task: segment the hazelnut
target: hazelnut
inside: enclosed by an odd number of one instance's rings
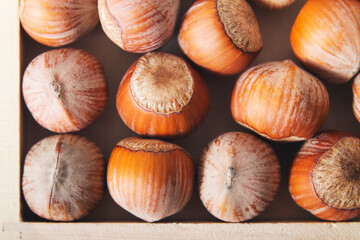
[[[117,144],[112,153],[108,164],[107,177],[108,188],[112,197],[117,204],[134,215],[146,221],[151,222],[158,221],[166,217],[178,212],[184,207],[191,197],[193,188],[194,170],[194,164],[189,154],[182,148],[174,144],[154,139],[143,139],[133,137],[122,140]]]
[[[327,117],[329,106],[329,99],[327,91],[324,85],[316,78],[310,74],[296,66],[291,60],[287,60],[280,62],[270,62],[253,67],[245,71],[239,78],[234,88],[231,103],[231,109],[233,117],[239,124],[252,130],[262,136],[275,141],[299,141],[308,139],[314,135],[321,127]]]
[[[360,190],[360,139],[346,132],[332,131],[326,131],[306,141],[298,153],[295,159],[291,169],[289,181],[289,190],[292,197],[298,205],[311,213],[317,217],[325,220],[336,221],[346,220],[356,217],[360,212],[360,200],[359,196]]]
[[[294,0],[253,0],[254,2],[260,6],[268,9],[277,10],[285,8],[289,6],[296,1]]]
[[[360,73],[359,73],[354,80],[352,87],[353,95],[353,111],[355,116],[359,123],[360,121]]]
[[[105,33],[113,42],[124,50],[129,52],[142,53],[151,51],[161,47],[169,40],[173,33],[180,4],[180,0],[149,0],[145,1],[139,0],[99,0],[98,6],[101,24]]]
[[[216,217],[224,221],[231,222],[238,222],[245,221],[254,217],[261,213],[273,200],[279,188],[280,180],[280,165],[277,156],[271,147],[261,140],[249,134],[238,132],[230,132],[221,135],[206,146],[200,158],[199,167],[199,179],[200,197],[207,210]]]
[[[88,126],[100,116],[104,110],[106,105],[108,96],[107,89],[107,85],[102,67],[99,61],[92,55],[80,49],[66,48],[49,51],[39,55],[28,65],[24,74],[22,86],[23,96],[26,104],[33,117],[40,125],[49,130],[60,133],[78,131]]]
[[[198,0],[192,6],[186,14],[180,30],[178,38],[179,44],[182,50],[193,62],[209,71],[222,75],[228,75],[235,74],[245,69],[255,58],[261,50],[263,45],[261,35],[256,17],[253,11],[246,0]]]
[[[103,197],[105,182],[105,164],[104,157],[95,143],[83,137],[63,134],[49,137],[42,140],[35,144],[29,151],[26,156],[24,166],[22,181],[22,188],[25,200],[32,211],[41,217],[51,220],[58,221],[71,221],[79,219],[87,215],[96,207]]]
[[[36,41],[45,45],[53,47],[63,46],[72,43],[95,28],[99,20],[97,8],[97,0],[27,0],[20,0],[20,17],[21,23],[25,31]]]
[[[360,13],[360,0],[308,0],[301,10],[296,19],[291,31],[290,40],[292,48],[296,56],[306,68],[320,78],[335,84],[341,84],[346,82],[352,78],[360,69]]]
[[[207,86],[198,73],[184,60],[176,56],[166,53],[157,52],[155,53],[148,53],[138,59],[128,70],[121,82],[118,90],[116,103],[119,114],[122,119],[127,126],[138,134],[150,136],[167,138],[182,137],[191,133],[203,122],[209,110],[210,101]]]

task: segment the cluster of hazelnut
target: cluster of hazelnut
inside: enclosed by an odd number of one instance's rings
[[[130,137],[118,142],[109,159],[106,175],[104,156],[94,142],[76,135],[61,134],[46,138],[33,146],[26,156],[22,184],[25,199],[31,210],[43,218],[59,221],[75,220],[85,216],[98,205],[104,192],[106,178],[109,192],[116,203],[139,218],[151,222],[160,220],[181,210],[192,196],[195,172],[194,163],[189,153],[177,145],[153,138],[169,139],[185,137],[195,131],[206,117],[210,107],[210,96],[205,82],[186,60],[171,54],[160,52],[150,52],[163,46],[173,34],[181,0],[20,0],[20,17],[23,28],[33,39],[48,46],[59,47],[73,42],[93,29],[99,20],[106,35],[123,50],[136,53],[147,53],[134,62],[122,79],[116,97],[117,110],[124,123],[137,134],[150,138]],[[207,71],[221,76],[242,73],[236,82],[231,101],[231,112],[235,121],[259,135],[273,141],[293,142],[307,140],[296,157],[289,177],[289,190],[296,203],[319,218],[329,220],[347,220],[360,214],[360,139],[348,133],[336,131],[326,131],[315,136],[328,116],[329,98],[325,85],[314,76],[336,84],[341,84],[355,77],[360,68],[360,2],[356,0],[309,0],[301,10],[292,28],[290,39],[292,48],[296,56],[313,75],[298,67],[291,60],[265,63],[245,70],[261,51],[263,44],[256,16],[246,0],[197,0],[185,14],[178,37],[179,47],[191,61]],[[201,200],[210,213],[223,221],[240,222],[256,217],[272,202],[280,185],[280,165],[274,149],[259,137],[242,132],[228,132],[218,137],[207,145],[201,154],[197,171]],[[25,102],[34,119],[43,127],[53,132],[64,133],[79,131],[94,122],[103,112],[108,99],[107,84],[101,64],[95,57],[80,49],[60,48],[40,54],[29,64],[23,76],[22,90]],[[279,9],[290,5],[295,0],[253,0],[270,9]],[[353,110],[360,122],[360,76],[353,83],[354,101]]]

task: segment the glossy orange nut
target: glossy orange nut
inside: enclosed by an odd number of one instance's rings
[[[262,48],[262,39],[257,20],[253,11],[245,0],[197,0],[186,14],[181,27],[178,38],[179,45],[184,53],[194,62],[198,65],[212,72],[223,75],[228,75],[235,74],[245,69],[256,57]]]
[[[51,131],[61,133],[78,131],[84,129],[96,120],[104,112],[108,97],[107,83],[105,77],[101,64],[94,56],[80,49],[66,48],[47,51],[33,59],[26,69],[23,78],[22,89],[23,95],[26,105],[34,118],[41,126]]]
[[[352,86],[353,96],[353,111],[355,116],[359,123],[360,121],[360,72],[355,78]]]
[[[271,147],[260,139],[249,134],[238,132],[229,132],[219,136],[207,145],[203,151],[199,163],[199,183],[200,197],[207,210],[216,217],[224,221],[231,222],[238,222],[245,221],[254,217],[261,213],[273,200],[279,188],[280,180],[280,165],[277,156]]]
[[[35,40],[45,45],[53,47],[63,46],[71,43],[77,40],[95,28],[99,20],[97,8],[97,0],[20,0],[20,17],[21,23],[25,31]]]
[[[231,103],[231,107],[232,115],[236,122],[254,131],[260,135],[269,139],[277,141],[299,141],[308,139],[314,135],[321,127],[327,116],[329,108],[329,99],[327,91],[324,85],[316,78],[310,74],[296,66],[291,60],[286,60],[281,62],[270,62],[253,67],[245,71],[239,78],[234,88]]]
[[[209,110],[210,101],[208,89],[205,83],[197,72],[184,60],[176,56],[165,53],[157,52],[155,53],[148,53],[137,60],[129,69],[123,78],[118,89],[116,104],[120,116],[126,125],[135,132],[142,135],[172,138],[185,136],[194,131],[204,120]]]
[[[294,0],[252,0],[255,2],[260,6],[268,9],[279,10],[277,9],[282,9],[289,6],[296,1]]]
[[[335,131],[326,131],[306,141],[298,153],[291,169],[289,181],[289,190],[292,197],[298,205],[319,218],[332,221],[340,221],[353,218],[360,214],[360,202],[358,193],[360,188],[360,177],[359,173],[360,169],[360,164],[359,160],[360,152],[360,139],[355,137],[348,133]]]
[[[341,84],[351,79],[360,70],[360,0],[309,0],[300,11],[292,28],[290,38],[292,48],[297,58],[301,61],[303,65],[320,78],[335,84]]]
[[[105,33],[111,40],[125,51],[139,53],[148,52],[161,47],[170,39],[173,33],[179,9],[180,0],[149,0],[145,1],[141,0],[99,0],[98,5],[101,24]]]
[[[159,140],[151,139],[143,139],[132,137],[120,141],[114,149],[112,153],[108,164],[107,177],[108,188],[112,197],[116,203],[134,215],[146,221],[151,222],[158,221],[164,218],[180,211],[187,203],[192,195],[194,175],[194,164],[189,154],[179,146]]]

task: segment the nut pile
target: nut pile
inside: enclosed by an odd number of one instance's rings
[[[34,120],[45,129],[59,134],[40,140],[27,152],[23,169],[22,188],[26,203],[33,212],[43,218],[55,221],[71,221],[83,218],[97,207],[106,191],[118,205],[135,216],[148,222],[159,221],[182,210],[190,200],[195,187],[199,187],[199,196],[204,206],[214,217],[227,222],[242,222],[258,216],[272,203],[279,189],[280,182],[289,179],[289,193],[297,204],[318,218],[333,221],[341,221],[353,218],[360,214],[360,138],[342,131],[329,130],[319,133],[327,117],[332,99],[327,90],[327,84],[341,84],[353,80],[353,114],[360,123],[360,2],[356,0],[309,0],[299,12],[289,36],[293,52],[303,67],[288,59],[265,62],[248,68],[265,46],[256,15],[247,0],[196,0],[182,19],[178,15],[182,3],[178,0],[20,0],[20,19],[24,30],[32,39],[44,45],[59,48],[44,52],[32,60],[23,74],[22,92],[25,103]],[[120,79],[114,106],[108,109],[119,113],[119,124],[124,124],[139,136],[119,139],[110,156],[107,167],[104,155],[95,143],[84,137],[69,133],[81,131],[95,122],[104,113],[109,97],[108,81],[101,62],[96,57],[86,51],[68,46],[92,31],[99,22],[106,36],[123,51],[141,54]],[[194,132],[205,122],[211,108],[210,103],[211,95],[205,78],[206,74],[214,75],[221,81],[228,76],[238,76],[227,107],[235,122],[248,129],[250,133],[234,131],[223,133],[205,146],[200,156],[191,156],[187,150],[171,142],[176,139],[185,139]],[[284,143],[305,141],[295,158],[288,176],[281,176],[280,164],[277,154],[269,143],[280,142]],[[295,0],[252,0],[259,6],[273,12],[290,6]],[[178,46],[187,59],[157,49],[166,45],[176,33]],[[179,32],[174,31],[178,20]]]

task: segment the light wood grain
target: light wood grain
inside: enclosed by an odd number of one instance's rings
[[[20,154],[20,94],[19,90],[20,83],[19,79],[20,73],[20,58],[19,35],[19,22],[17,14],[17,1],[5,0],[7,1],[0,1],[0,9],[2,9],[2,14],[0,14],[0,22],[3,23],[1,28],[0,35],[1,42],[0,47],[0,70],[1,74],[0,81],[0,134],[0,213],[0,217],[1,221],[19,221],[20,198],[19,197],[19,180],[20,168],[19,164]]]
[[[19,23],[17,12],[18,6],[18,1],[4,0],[0,2],[0,9],[2,9],[2,14],[0,14],[1,29],[0,34],[0,71],[1,75],[0,80],[0,168],[0,222],[20,222],[20,191],[19,182],[20,166],[19,162],[20,156],[20,94],[19,90],[20,80],[19,82],[20,70]],[[7,233],[0,231],[0,239],[15,239],[19,238],[19,233]]]
[[[359,223],[237,223],[233,224],[229,223],[200,223],[196,224],[190,223],[155,223],[153,224],[145,223],[56,223],[23,223],[19,224],[4,224],[5,231],[14,231],[18,232],[23,240],[27,239],[48,240],[73,239],[75,236],[77,240],[104,239],[165,239],[169,240],[174,239],[272,239],[290,239],[294,240],[299,239],[315,240],[324,239],[358,239],[360,235]]]

